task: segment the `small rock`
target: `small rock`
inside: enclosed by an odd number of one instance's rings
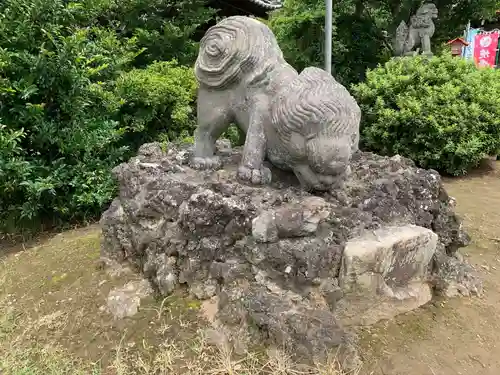
[[[158,286],[163,295],[168,295],[172,293],[175,289],[178,284],[178,277],[179,273],[176,265],[177,257],[168,257],[164,254],[160,257],[159,266],[157,272],[156,279]]]
[[[103,256],[99,259],[98,266],[101,269],[105,269],[107,274],[112,277],[118,277],[122,275],[132,273],[131,269],[127,266],[114,260]]]
[[[131,281],[122,287],[113,289],[109,294],[107,300],[107,306],[109,311],[115,318],[120,319],[133,316],[138,312],[141,300],[149,295],[153,292],[152,288],[147,280],[141,280],[139,281]]]
[[[266,211],[257,217],[253,219],[252,224],[252,235],[257,242],[265,243],[268,242],[274,242],[278,240],[278,231],[276,226],[274,212],[270,211]]]
[[[445,296],[449,298],[461,295],[466,296],[474,295],[481,296],[483,292],[483,284],[481,279],[472,266],[467,263],[460,261],[454,257],[450,257],[440,253],[436,253],[434,260],[434,265],[435,273],[433,274],[432,281],[436,294]]]
[[[230,154],[232,151],[232,146],[230,140],[221,138],[216,141],[216,148],[219,153],[224,154]]]
[[[207,340],[208,345],[213,345],[222,348],[228,347],[229,343],[227,338],[223,333],[211,328],[205,330],[205,337]]]

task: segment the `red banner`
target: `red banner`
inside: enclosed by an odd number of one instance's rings
[[[478,67],[479,66],[488,66],[493,67],[495,66],[497,50],[498,46],[499,32],[494,32],[490,33],[486,33],[475,35],[474,51],[474,59]]]

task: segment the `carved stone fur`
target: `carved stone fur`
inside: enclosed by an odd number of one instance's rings
[[[352,153],[358,149],[360,109],[348,91],[329,74],[318,68],[307,68],[300,74],[286,62],[273,33],[265,24],[253,18],[234,16],[225,19],[209,29],[202,40],[198,57],[195,66],[195,74],[199,84],[197,107],[198,124],[195,134],[195,146],[191,165],[198,169],[220,168],[220,159],[214,155],[216,140],[232,122],[237,123],[246,136],[242,158],[238,171],[239,178],[255,184],[268,183],[271,178],[270,170],[263,165],[265,157],[278,168],[294,171],[304,188],[321,190],[328,189],[347,173]]]
[[[436,6],[430,2],[421,6],[417,11],[415,15],[411,17],[409,28],[403,20],[401,22],[396,31],[396,39],[395,52],[397,56],[412,55],[417,53],[413,50],[417,47],[421,46],[423,55],[432,55],[431,46],[431,42],[430,41],[435,31],[435,26],[433,20],[438,17],[438,11]]]
[[[359,125],[361,113],[357,104],[345,87],[340,84],[328,73],[321,69],[309,67],[283,88],[272,102],[271,109],[271,127],[267,128],[267,156],[274,165],[286,170],[293,170],[303,186],[307,186],[317,190],[322,190],[342,181],[348,171],[351,155],[358,150],[359,134]]]

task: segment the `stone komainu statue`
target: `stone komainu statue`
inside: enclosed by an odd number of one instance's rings
[[[196,169],[220,168],[220,158],[214,155],[216,140],[232,122],[237,123],[246,136],[241,162],[238,171],[239,178],[257,184],[271,182],[271,171],[263,165],[265,157],[277,168],[293,171],[305,189],[312,190],[327,190],[343,179],[348,171],[352,154],[357,151],[359,138],[360,108],[349,92],[328,73],[318,68],[307,68],[300,74],[286,62],[273,33],[265,24],[253,18],[234,16],[225,19],[209,29],[201,41],[200,50],[195,66],[195,74],[199,84],[197,107],[198,125],[195,134],[194,154],[190,164]]]
[[[431,39],[435,31],[435,26],[433,21],[438,15],[437,7],[433,3],[428,3],[421,6],[417,11],[415,15],[411,17],[409,28],[403,20],[401,22],[396,31],[395,54],[398,56],[412,55],[417,53],[413,50],[417,47],[421,46],[423,55],[432,55],[431,46]]]

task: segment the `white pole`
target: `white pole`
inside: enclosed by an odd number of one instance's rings
[[[468,23],[464,32],[464,39],[467,43],[468,41],[468,35],[470,31],[471,25],[469,20]],[[461,56],[462,58],[466,58],[467,47],[462,47],[462,52]]]
[[[332,17],[332,0],[325,0],[326,2],[325,26],[325,70],[331,74],[332,56],[332,22],[333,24]]]

